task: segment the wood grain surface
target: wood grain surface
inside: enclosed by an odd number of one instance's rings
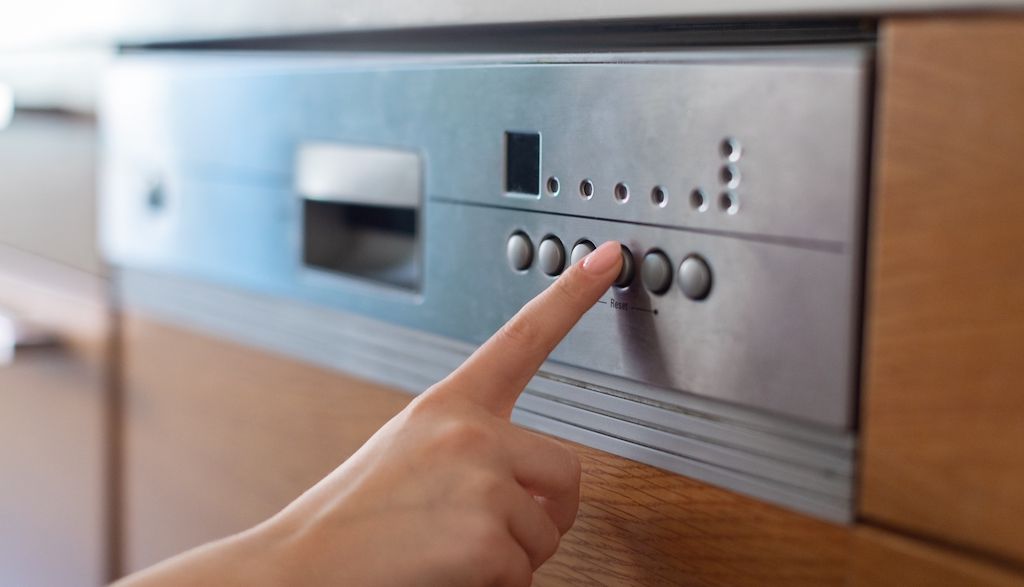
[[[861,527],[854,533],[849,586],[856,587],[955,586],[960,587],[1019,587],[1024,585],[1024,575],[983,561],[968,557],[958,552],[910,539],[906,537],[875,529]]]
[[[885,23],[881,40],[877,175],[869,284],[861,498],[859,507],[866,520],[1024,564],[1024,162],[1024,17],[993,16],[898,19]]]
[[[613,586],[842,585],[845,580],[849,536],[846,528],[819,521],[665,471],[576,444],[583,466],[582,502],[576,524],[562,542],[559,552],[539,570],[534,581],[536,586]]]
[[[187,548],[245,529],[277,512],[355,451],[372,433],[406,405],[409,395],[340,376],[305,364],[251,350],[241,346],[127,317],[125,321],[123,368],[125,400],[124,475],[124,531],[126,571],[134,571]]]
[[[302,363],[131,316],[125,321],[126,381],[125,530],[127,570],[136,570],[192,546],[244,529],[273,514],[356,450],[375,430],[408,402],[408,395]],[[560,552],[539,571],[534,585],[841,585],[847,564],[847,530],[641,464],[579,446],[584,465],[583,502],[577,524],[563,542]]]

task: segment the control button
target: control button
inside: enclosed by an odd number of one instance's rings
[[[521,232],[517,232],[509,236],[506,247],[506,252],[508,261],[512,268],[517,271],[523,271],[528,269],[532,262],[533,256],[533,246],[528,236]]]
[[[595,250],[596,248],[592,242],[584,240],[577,243],[573,248],[570,255],[570,265],[575,265],[586,256]]]
[[[624,288],[629,286],[633,280],[634,276],[634,263],[632,254],[627,247],[621,246],[622,263],[620,271],[615,281],[614,285],[620,288]]]
[[[551,276],[555,276],[561,273],[564,267],[566,258],[564,247],[561,242],[557,237],[550,236],[543,239],[538,248],[538,262],[541,269],[544,273]]]
[[[709,294],[712,284],[712,276],[710,268],[704,259],[697,255],[690,255],[683,260],[679,267],[678,280],[679,285],[685,295],[692,300],[702,300]]]
[[[647,289],[656,294],[663,294],[671,286],[672,280],[672,268],[671,263],[668,258],[663,252],[655,250],[646,254],[642,262],[641,269],[641,281]]]

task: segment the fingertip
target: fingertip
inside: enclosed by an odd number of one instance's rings
[[[582,270],[588,273],[598,275],[602,275],[606,273],[610,273],[612,269],[618,270],[621,260],[621,244],[617,241],[606,241],[585,257],[581,262]]]

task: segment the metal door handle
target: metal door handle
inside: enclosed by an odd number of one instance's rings
[[[19,317],[6,309],[0,308],[0,365],[9,364],[14,361],[16,350],[33,347],[52,347],[59,346],[60,342],[59,337],[56,332],[32,323]]]

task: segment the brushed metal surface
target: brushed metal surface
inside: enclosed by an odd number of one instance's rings
[[[305,198],[323,201],[390,207],[419,208],[422,195],[422,174],[420,157],[418,153],[345,144],[320,142],[300,145],[296,156],[295,191]]]
[[[662,386],[714,397],[840,427],[846,421],[852,399],[854,367],[855,256],[795,248],[635,224],[434,201],[428,217],[428,273],[435,281],[428,283],[421,309],[437,318],[430,330],[471,342],[483,341],[530,299],[554,281],[537,264],[525,273],[512,272],[504,260],[506,236],[520,230],[536,242],[549,233],[568,243],[584,237],[596,243],[617,239],[630,249],[636,267],[646,251],[658,248],[676,265],[690,254],[698,254],[711,266],[716,278],[712,293],[700,302],[689,300],[678,286],[657,297],[642,287],[636,277],[627,289],[611,288],[550,357],[566,363]],[[445,238],[431,244],[429,235],[443,230]],[[466,255],[464,243],[473,243],[473,255]]]
[[[241,180],[286,181],[293,177],[296,143],[319,139],[424,152],[426,195],[536,210],[734,233],[835,249],[855,240],[861,174],[868,52],[864,49],[814,49],[804,50],[746,50],[627,55],[395,58],[228,58],[204,54],[126,58],[111,77],[106,101],[108,139],[113,150],[127,150],[151,173],[201,174]],[[596,187],[591,199],[563,195],[540,198],[503,197],[504,131],[533,129],[542,134],[542,177],[556,176],[569,186],[588,178]],[[728,136],[743,140],[741,211],[730,217],[713,206],[703,213],[689,208],[683,195],[698,187],[716,201],[725,190],[719,177],[724,160],[720,146]],[[662,184],[669,192],[668,206],[659,208],[640,196],[619,205],[611,193],[620,181],[641,192]]]
[[[481,342],[552,279],[535,266],[522,273],[510,270],[506,258],[507,238],[520,230],[538,244],[549,233],[565,242],[621,240],[638,262],[652,248],[662,249],[674,265],[697,253],[711,265],[716,285],[707,300],[692,302],[676,287],[655,299],[639,286],[612,290],[552,355],[554,361],[689,394],[710,397],[838,429],[851,429],[858,329],[869,51],[855,47],[801,49],[700,51],[631,55],[341,58],[172,56],[126,58],[109,79],[105,108],[106,156],[103,232],[105,252],[118,264],[205,277],[363,314],[472,343]],[[422,214],[423,285],[418,293],[384,288],[360,279],[302,268],[297,251],[301,228],[293,186],[296,149],[311,141],[330,141],[422,153],[425,193]],[[565,188],[535,200],[504,195],[504,133],[509,130],[539,132],[542,139],[542,178],[556,177]],[[166,205],[154,212],[143,196],[155,180],[165,187]],[[743,206],[732,215],[715,204],[727,188],[742,197]],[[715,202],[701,211],[684,194],[703,189]],[[735,165],[743,179],[729,189],[721,171],[725,164]],[[586,178],[594,182],[595,193],[587,200],[571,188]],[[669,194],[663,207],[643,195],[657,185]],[[622,204],[613,195],[616,183],[627,184],[635,195]],[[743,143],[738,157],[722,148],[729,139]]]

